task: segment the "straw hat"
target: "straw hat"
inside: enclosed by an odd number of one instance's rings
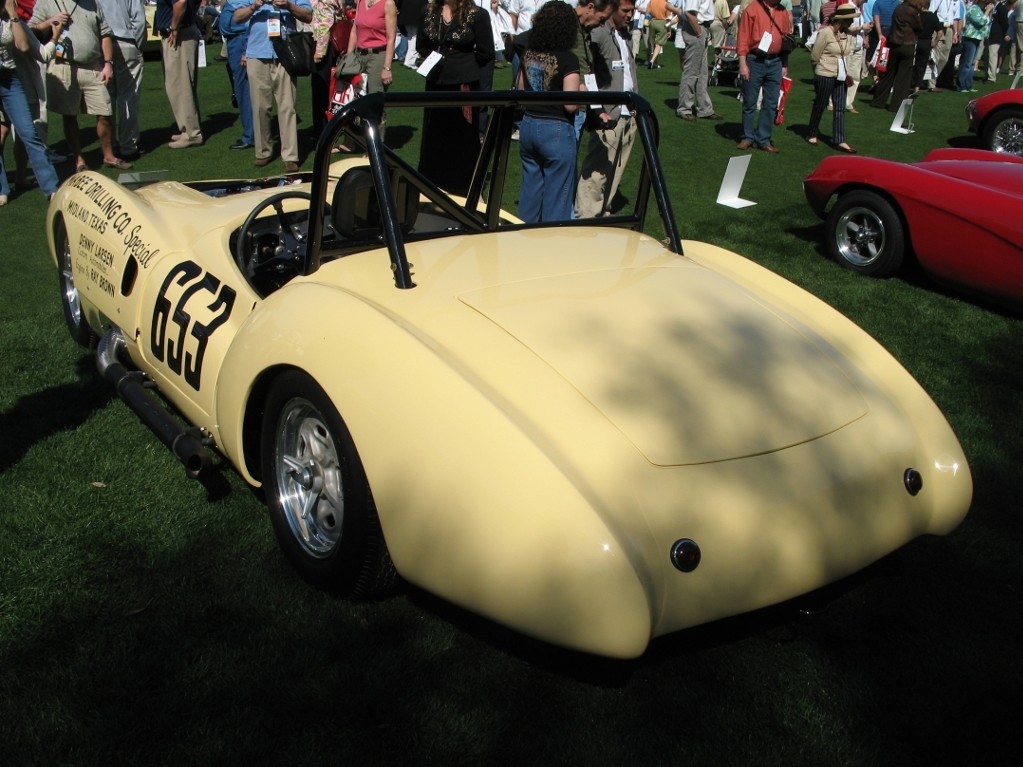
[[[859,12],[854,4],[850,3],[845,3],[838,5],[832,17],[833,20],[849,20],[857,18],[859,16]]]

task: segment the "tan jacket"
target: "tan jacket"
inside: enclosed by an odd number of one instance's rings
[[[839,33],[830,25],[820,26],[811,53],[811,60],[815,67],[815,74],[822,77],[837,77],[839,72],[839,60],[852,54],[854,46],[854,42],[851,36],[844,32]],[[848,64],[845,70],[848,74]]]

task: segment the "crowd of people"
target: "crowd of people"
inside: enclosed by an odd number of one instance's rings
[[[389,89],[397,64],[418,70],[427,91],[478,90],[513,87],[528,90],[639,91],[638,66],[659,70],[665,50],[674,43],[681,71],[676,114],[682,121],[721,120],[709,91],[708,67],[723,50],[733,51],[743,103],[739,148],[777,153],[772,137],[791,53],[801,40],[811,52],[814,98],[805,139],[817,145],[825,113],[832,112],[830,143],[841,152],[856,152],[846,140],[846,115],[857,113],[855,98],[862,82],[873,107],[895,110],[921,90],[974,90],[975,75],[994,83],[1001,72],[1022,72],[1023,12],[1017,12],[1017,0],[803,0],[798,30],[790,0],[508,0],[155,0],[151,31],[160,41],[164,89],[176,126],[166,137],[169,149],[199,148],[205,143],[198,85],[200,41],[220,35],[242,134],[229,149],[252,151],[254,167],[265,167],[279,157],[287,174],[300,169],[297,129],[297,77],[279,58],[279,44],[300,31],[311,31],[314,48],[311,82],[313,128],[323,128],[334,69],[356,67],[370,93]],[[55,166],[65,161],[78,172],[90,168],[81,147],[79,119],[93,116],[104,167],[126,171],[145,149],[140,143],[141,88],[147,32],[144,0],[3,0],[0,23],[0,150],[9,131],[16,135],[14,184],[52,194],[59,183]],[[519,214],[527,222],[609,214],[620,204],[618,188],[635,136],[628,109],[595,104],[528,109],[517,126],[523,177]],[[442,187],[458,194],[467,191],[487,117],[485,110],[437,109],[424,114],[420,170]],[[47,113],[61,116],[69,157],[47,148]],[[12,191],[0,151],[0,205],[6,204]],[[495,83],[495,69],[510,68],[508,81]]]

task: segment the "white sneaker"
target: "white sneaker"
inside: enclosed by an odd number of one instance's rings
[[[0,195],[0,206],[4,206],[7,204],[8,200],[8,196],[6,195]]]
[[[520,139],[520,132],[518,129],[514,130],[511,136],[511,140],[514,141],[519,141]]]
[[[203,139],[201,135],[195,138],[190,139],[183,135],[182,135],[168,143],[168,147],[172,149],[177,149],[195,147],[199,147],[203,145]]]

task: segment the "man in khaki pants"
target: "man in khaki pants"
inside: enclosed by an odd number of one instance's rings
[[[276,101],[281,145],[281,153],[286,173],[298,172],[297,115],[295,105],[297,86],[296,79],[287,72],[274,52],[273,39],[296,30],[296,21],[307,23],[313,18],[310,0],[253,0],[251,4],[238,8],[233,15],[236,22],[249,22],[249,35],[246,50],[246,62],[252,106],[255,150],[254,166],[261,167],[268,165],[272,159],[271,126],[271,109]]]
[[[197,85],[198,77],[198,43],[200,35],[197,23],[198,0],[158,0],[154,17],[154,28],[162,39],[162,55],[166,92],[178,130],[172,137],[168,147],[175,149],[198,147],[204,143],[201,131]]]

